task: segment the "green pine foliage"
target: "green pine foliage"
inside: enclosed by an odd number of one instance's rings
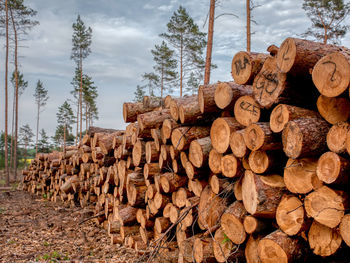
[[[143,86],[137,85],[136,90],[134,93],[135,96],[134,99],[135,102],[142,102],[144,95],[145,97],[145,92],[144,90],[145,86]]]
[[[83,21],[81,19],[79,14],[76,21],[72,26],[73,30],[72,43],[72,49],[71,58],[75,61],[77,65],[81,63],[83,59],[87,58],[91,51],[90,47],[92,40],[91,41],[92,35],[92,30],[89,26],[87,29]]]
[[[38,142],[38,151],[42,153],[49,153],[51,150],[49,139],[49,138],[46,133],[44,129],[41,129],[40,134],[40,140]]]

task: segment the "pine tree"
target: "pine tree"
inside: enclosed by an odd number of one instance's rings
[[[33,139],[34,133],[33,133],[31,128],[30,128],[29,124],[25,124],[27,125],[22,126],[19,131],[20,140],[24,146],[24,154],[25,166],[27,166],[27,150],[28,146],[30,146],[33,141]]]
[[[205,66],[205,62],[203,58],[203,50],[206,45],[206,39],[205,41],[206,33],[200,32],[198,25],[194,23],[193,19],[189,15],[186,10],[186,9],[181,6],[176,10],[167,25],[167,32],[160,35],[162,37],[166,40],[175,48],[178,58],[180,70],[180,96],[182,96],[183,90],[183,84],[184,80],[190,76],[191,71],[196,70],[204,70]]]
[[[145,92],[144,90],[145,86],[143,86],[137,85],[136,90],[134,93],[135,96],[134,99],[135,102],[142,102],[144,95],[145,97]]]
[[[71,123],[72,125],[75,121],[75,119],[73,111],[70,105],[66,100],[58,109],[58,111],[56,115],[58,124],[63,127],[63,151],[65,151],[66,142],[66,138],[69,137],[69,131],[73,130],[72,129]]]
[[[79,137],[81,141],[82,136],[82,117],[83,89],[83,60],[88,57],[91,52],[90,46],[92,41],[92,30],[89,26],[87,29],[84,23],[81,19],[79,14],[76,21],[72,26],[73,28],[72,44],[73,44],[72,50],[71,57],[76,63],[80,71],[80,79],[79,102],[79,108],[80,116],[79,120],[80,126],[80,135]]]
[[[349,28],[349,25],[342,25],[342,24],[350,11],[350,3],[344,4],[344,0],[304,0],[303,7],[311,21],[312,25],[304,34],[304,36],[312,36],[318,40],[322,41],[326,44],[331,39],[334,43],[338,43],[340,38],[344,36]]]
[[[198,90],[199,84],[200,86],[200,82],[199,80],[203,77],[199,77],[193,72],[191,72],[190,76],[187,82],[186,92],[191,94],[195,94]]]
[[[149,92],[149,96],[155,96],[154,90],[155,90],[159,87],[160,83],[160,81],[159,76],[154,73],[146,73],[141,77],[143,77],[143,81],[147,81],[145,87],[147,87]]]
[[[48,94],[48,90],[47,90],[43,87],[43,83],[39,80],[38,80],[35,91],[34,95],[36,104],[37,106],[37,118],[36,137],[36,153],[38,153],[38,142],[39,124],[40,114],[47,102],[49,98]]]
[[[73,145],[74,143],[75,138],[73,134],[71,133],[69,133],[65,135],[65,132],[64,125],[59,124],[56,128],[55,133],[55,134],[52,138],[54,142],[57,149],[61,148],[59,149],[62,151],[64,151],[64,144],[69,145]],[[66,136],[66,138],[63,137]]]
[[[155,45],[155,49],[151,50],[153,57],[154,62],[157,64],[153,67],[158,76],[160,84],[160,93],[162,98],[165,91],[172,93],[172,89],[171,86],[173,85],[174,81],[177,77],[177,73],[176,70],[177,66],[177,62],[174,58],[174,51],[170,49],[164,41],[163,41],[161,45]]]
[[[42,153],[49,153],[50,151],[50,147],[49,138],[46,133],[44,129],[41,129],[40,134],[40,140],[38,142],[38,151]]]

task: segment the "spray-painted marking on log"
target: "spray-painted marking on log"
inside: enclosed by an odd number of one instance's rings
[[[250,112],[254,115],[257,115],[258,113],[256,109],[260,108],[254,105],[249,102],[245,101],[242,101],[240,104],[240,108],[246,111]]]
[[[335,75],[337,68],[336,63],[332,61],[326,61],[322,63],[323,65],[330,64],[334,66],[334,69],[331,76],[331,79],[330,79],[332,82],[335,81],[334,75]]]
[[[242,62],[240,58],[239,60],[234,62],[236,71],[236,74],[239,75],[241,71],[242,70],[246,69],[246,66],[247,64],[250,65],[250,63],[247,57],[245,56],[244,55],[243,64],[242,66]]]
[[[283,50],[286,45],[286,48],[283,53],[282,57],[283,61],[289,60],[291,58],[287,57],[287,56],[289,52],[289,44],[288,42],[290,41],[288,41],[284,43],[283,48]]]
[[[282,113],[282,105],[278,105],[275,110],[276,114],[277,117],[275,118],[276,122],[279,122],[277,123],[282,124],[284,120]]]
[[[261,90],[259,96],[259,101],[261,101],[262,97],[264,92],[268,94],[270,96],[274,93],[278,86],[279,81],[278,81],[277,77],[277,73],[273,73],[269,71],[264,71],[263,73],[258,75],[258,78],[256,88],[257,90]]]

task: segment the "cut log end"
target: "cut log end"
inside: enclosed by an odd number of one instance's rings
[[[261,113],[259,105],[256,102],[252,96],[245,95],[245,96],[240,97],[236,102],[234,108],[234,115],[238,122],[243,125],[245,126],[249,126],[251,124],[259,121]]]
[[[296,46],[294,40],[291,38],[287,38],[281,45],[277,54],[277,65],[281,72],[285,73],[289,72],[292,67],[294,64],[295,59],[296,55]]]

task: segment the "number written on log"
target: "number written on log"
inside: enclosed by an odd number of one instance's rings
[[[242,70],[246,69],[246,66],[247,64],[250,65],[250,63],[247,57],[245,56],[244,55],[243,62],[243,64],[241,59],[240,59],[234,62],[235,64],[236,74],[239,75],[241,71]]]
[[[256,87],[257,90],[260,90],[259,99],[260,102],[262,98],[262,97],[264,94],[265,93],[269,95],[270,96],[274,93],[278,86],[278,84],[277,73],[273,73],[268,71],[264,71],[260,76],[259,74]]]
[[[242,101],[240,104],[240,108],[246,111],[250,112],[254,115],[256,116],[258,113],[257,111],[258,107],[254,105],[249,102],[245,101]]]

